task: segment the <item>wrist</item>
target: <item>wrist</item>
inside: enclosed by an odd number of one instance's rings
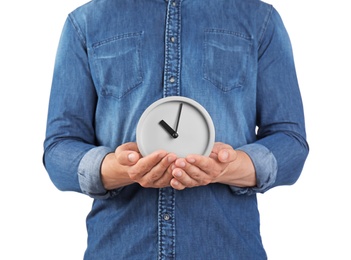
[[[116,158],[115,153],[110,153],[108,154],[107,154],[102,162],[100,173],[101,179],[101,181],[103,185],[106,190],[111,190],[125,186],[131,184],[132,182],[127,173],[123,171],[124,167],[120,165],[119,166]]]
[[[239,187],[252,187],[256,186],[256,174],[254,166],[252,161],[248,155],[244,151],[237,150],[237,158],[227,166],[220,178],[221,183]]]

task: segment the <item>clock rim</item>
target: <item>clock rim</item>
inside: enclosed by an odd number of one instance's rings
[[[144,149],[141,144],[140,137],[142,129],[143,123],[148,115],[153,109],[162,104],[168,102],[173,102],[175,101],[187,103],[191,105],[197,109],[205,119],[208,128],[209,134],[209,138],[207,147],[201,155],[205,156],[209,156],[212,150],[215,140],[215,130],[212,118],[206,109],[199,103],[195,100],[187,97],[181,96],[168,96],[157,100],[147,107],[139,119],[136,130],[136,142],[139,150],[143,157],[148,155]]]

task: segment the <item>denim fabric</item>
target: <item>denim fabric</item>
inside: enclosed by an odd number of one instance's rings
[[[137,0],[93,0],[70,13],[64,26],[57,53],[51,93],[45,143],[44,164],[54,184],[61,190],[81,192],[95,198],[92,209],[87,218],[88,244],[84,259],[267,259],[260,236],[256,193],[262,193],[276,186],[293,184],[299,177],[308,153],[305,130],[303,110],[289,38],[279,15],[273,7],[258,0]],[[100,180],[100,165],[104,157],[118,146],[126,142],[135,141],[136,126],[143,111],[153,102],[163,97],[179,95],[194,99],[206,108],[214,121],[217,141],[227,143],[249,155],[255,166],[257,177],[257,186],[253,188],[243,188],[219,184],[177,191],[171,188],[147,189],[135,184],[111,191],[105,190]]]

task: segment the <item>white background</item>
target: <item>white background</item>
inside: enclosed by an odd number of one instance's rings
[[[311,150],[301,177],[295,185],[287,187],[279,187],[259,196],[262,236],[270,260],[293,259],[351,259],[350,244],[351,223],[350,168],[350,128],[351,48],[351,18],[346,0],[292,0],[286,1],[270,0],[281,15],[289,32],[293,46],[298,75],[305,108],[308,139]],[[0,259],[82,259],[86,244],[85,218],[90,208],[91,199],[76,193],[58,191],[51,182],[42,165],[41,160],[49,92],[56,49],[63,24],[68,13],[86,0],[21,0],[17,1],[2,1],[0,5],[0,71],[1,93],[0,100],[1,137],[0,226]]]

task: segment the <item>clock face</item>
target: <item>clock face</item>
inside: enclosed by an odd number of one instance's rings
[[[185,157],[190,154],[198,154],[208,156],[212,150],[215,138],[215,132],[213,123],[211,118],[207,111],[200,104],[193,100],[185,97],[177,96],[171,96],[159,100],[149,106],[144,112],[138,122],[136,136],[138,148],[143,156],[146,156],[154,151],[162,149],[176,154],[179,157]]]

